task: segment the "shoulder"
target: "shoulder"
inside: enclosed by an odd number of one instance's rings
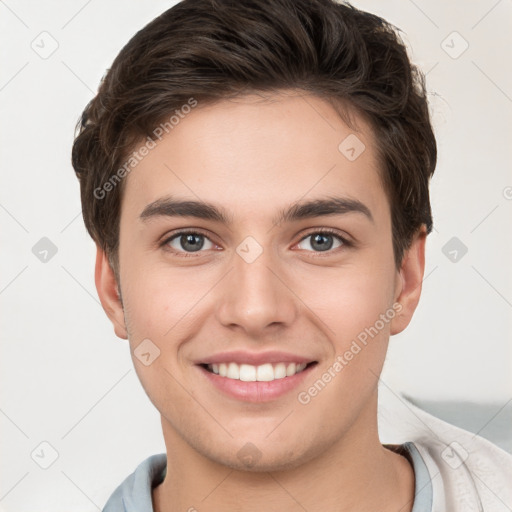
[[[153,455],[143,460],[129,476],[127,476],[110,497],[104,507],[102,512],[153,512],[152,503],[152,488],[157,482],[167,463],[166,453]]]
[[[470,433],[454,427],[453,436],[439,437],[435,435],[418,437],[413,442],[428,469],[433,488],[434,502],[433,512],[439,510],[445,510],[470,512],[511,510],[512,504],[512,455],[479,436]]]
[[[444,421],[419,408],[403,397],[400,397],[401,405],[394,411],[393,422],[397,428],[389,425],[384,428],[386,435],[394,437],[395,441],[413,443],[427,468],[433,491],[433,512],[449,510],[453,512],[463,511],[468,512],[476,511],[497,512],[512,510],[512,455],[480,436]],[[390,413],[389,404],[383,407]]]

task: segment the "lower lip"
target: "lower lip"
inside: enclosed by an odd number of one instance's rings
[[[303,382],[306,377],[316,364],[313,364],[302,371],[292,376],[270,381],[259,381],[249,382],[222,377],[214,373],[207,370],[203,366],[198,366],[199,369],[209,380],[216,388],[228,395],[242,401],[255,403],[275,400],[296,388]]]

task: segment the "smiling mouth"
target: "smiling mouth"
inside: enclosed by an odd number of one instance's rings
[[[269,382],[290,377],[302,372],[309,367],[317,364],[316,360],[309,363],[267,363],[256,366],[248,364],[238,364],[234,362],[215,364],[201,364],[201,366],[209,372],[228,379],[244,381],[245,382]]]

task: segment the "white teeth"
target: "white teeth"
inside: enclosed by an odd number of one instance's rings
[[[268,364],[264,364],[257,367],[256,374],[256,380],[259,381],[270,381],[274,380],[275,376],[275,373],[273,368],[271,364],[269,362]]]
[[[267,363],[257,366],[246,364],[237,365],[239,364],[232,362],[231,363],[209,364],[208,367],[212,372],[222,377],[248,382],[261,381],[267,382],[292,376],[306,369],[307,363],[279,363],[273,364]]]
[[[240,369],[238,364],[234,363],[229,363],[226,376],[229,378],[239,380],[240,378]]]
[[[278,379],[286,377],[286,364],[284,363],[279,363],[274,366],[274,379]]]
[[[257,370],[255,366],[250,365],[246,364],[242,364],[239,368],[239,379],[243,381],[250,382],[257,381],[256,376]]]
[[[296,372],[296,364],[294,363],[289,363],[286,370],[286,374],[287,376],[291,376],[295,374]]]

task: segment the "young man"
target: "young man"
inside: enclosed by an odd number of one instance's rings
[[[357,511],[404,512],[510,510],[511,457],[490,443],[412,408],[417,422],[408,441],[395,445],[381,445],[377,424],[377,390],[390,336],[405,330],[419,301],[424,270],[425,239],[432,226],[428,186],[437,159],[422,76],[411,63],[395,30],[382,19],[333,0],[242,0],[238,1],[184,0],[139,31],[119,54],[104,79],[98,93],[85,110],[73,149],[73,165],[80,180],[85,225],[97,244],[96,285],[103,306],[118,337],[129,340],[135,369],[148,396],[160,413],[167,453],[148,457],[114,492],[103,511]]]

